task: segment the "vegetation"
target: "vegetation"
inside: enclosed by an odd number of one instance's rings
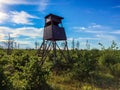
[[[17,49],[13,49],[11,54],[7,54],[5,49],[0,49],[0,90],[119,90],[120,88],[120,51],[117,46],[115,42],[113,42],[111,46],[107,49],[97,50],[99,49],[85,50],[80,50],[76,49],[72,50],[69,51],[71,58],[70,62],[66,62],[65,60],[61,60],[58,55],[58,61],[55,63],[52,62],[52,55],[49,56],[43,66],[40,65],[41,56],[39,58],[36,54],[37,51],[28,49],[26,50]],[[57,68],[57,69],[54,68],[58,67]]]

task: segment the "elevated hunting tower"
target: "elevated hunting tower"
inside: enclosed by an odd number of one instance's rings
[[[45,19],[45,24],[44,33],[44,37],[42,37],[46,40],[56,41],[59,40],[66,40],[66,36],[65,31],[63,27],[62,22],[63,17],[58,16],[51,14],[50,14],[46,16]]]
[[[57,57],[57,55],[58,57],[57,52],[60,52],[61,53],[59,57],[64,58],[66,60],[68,60],[69,55],[68,52],[67,39],[66,34],[64,28],[62,24],[62,19],[64,18],[53,14],[48,14],[50,15],[45,16],[45,24],[44,28],[43,41],[39,49],[38,50],[38,55],[41,56],[41,64],[43,64],[46,58],[46,57],[50,55],[50,51],[51,51],[53,56],[52,56],[54,63],[56,63]],[[67,52],[67,54],[63,54],[66,52]],[[61,43],[61,47],[60,46],[60,41]],[[62,47],[62,50],[61,48]]]

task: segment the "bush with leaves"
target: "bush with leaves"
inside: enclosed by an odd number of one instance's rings
[[[82,51],[80,56],[82,57],[78,58],[77,57],[77,61],[74,65],[73,72],[73,78],[74,78],[81,81],[85,82],[90,80],[92,76],[93,77],[94,76],[96,72],[95,72],[97,68],[98,56],[98,55],[94,53],[98,52],[100,52],[96,50],[86,51],[88,50],[84,50]]]
[[[7,71],[11,70],[7,68],[6,67],[9,62],[8,59],[8,57],[4,55],[5,56],[1,57],[0,62],[0,90],[10,90],[12,87],[12,83],[11,85],[10,80],[7,75]]]
[[[37,58],[31,58],[31,59],[27,66],[27,79],[28,85],[27,89],[32,90],[46,90],[50,89],[50,88],[46,81],[47,81],[49,73],[49,70],[48,70],[44,68],[40,65],[40,60]]]
[[[113,76],[114,74],[115,78],[119,78],[120,80],[120,63],[116,63],[118,64],[114,64],[111,68],[111,72]]]

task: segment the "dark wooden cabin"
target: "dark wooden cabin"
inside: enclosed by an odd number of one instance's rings
[[[57,41],[58,40],[66,40],[66,36],[64,28],[62,25],[62,19],[64,18],[53,14],[50,14],[46,16],[45,19],[44,35],[43,38],[45,40]]]

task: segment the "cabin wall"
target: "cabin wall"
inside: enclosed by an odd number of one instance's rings
[[[44,39],[47,40],[66,40],[66,36],[65,31],[63,27],[59,27],[54,25],[48,25],[50,26],[46,26],[44,29]]]

